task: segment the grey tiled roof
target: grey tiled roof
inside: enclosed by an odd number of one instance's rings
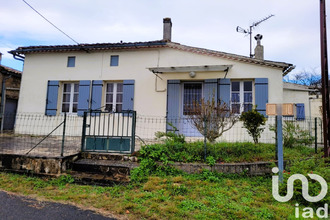
[[[264,60],[260,60],[244,56],[228,53],[218,51],[195,47],[183,45],[178,43],[161,40],[157,41],[137,42],[130,42],[126,43],[122,42],[118,43],[100,43],[90,44],[68,45],[41,46],[20,47],[15,50],[9,51],[9,53],[14,54],[21,55],[35,53],[47,53],[79,51],[94,51],[117,50],[133,50],[153,48],[171,48],[188,52],[205,55],[219,57],[230,60],[248,63],[252,64],[265,66],[269,67],[282,69],[284,76],[296,67],[291,64],[283,62],[272,61]]]

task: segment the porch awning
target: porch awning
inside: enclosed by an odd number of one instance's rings
[[[148,68],[151,72],[156,73],[161,73],[159,74],[166,73],[176,73],[199,72],[212,72],[223,71],[228,72],[228,70],[234,65],[204,65],[202,66],[182,66],[164,67],[152,67]]]

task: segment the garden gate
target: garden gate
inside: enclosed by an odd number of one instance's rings
[[[111,112],[91,111],[89,112],[84,112],[83,122],[82,141],[82,151],[84,152],[88,151],[108,153],[112,152],[115,153],[133,153],[135,149],[135,139],[136,117],[136,111]]]

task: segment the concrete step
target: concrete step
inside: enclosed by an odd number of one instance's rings
[[[90,152],[83,152],[80,154],[80,158],[84,159],[101,160],[119,161],[126,161],[137,162],[137,160],[138,160],[136,156],[120,154],[112,153],[108,153]]]
[[[139,166],[137,162],[126,161],[110,160],[83,159],[79,159],[72,164],[72,170],[76,172],[86,173],[91,174],[98,174],[102,175],[106,177],[117,178],[117,176],[124,177],[124,175],[126,179],[129,179],[130,171],[132,169]]]
[[[121,184],[125,185],[130,182],[129,177],[130,176],[119,174],[115,174],[111,176],[108,175],[91,173],[84,172],[70,171],[69,174],[74,178],[75,182],[75,183],[87,185],[112,186]]]

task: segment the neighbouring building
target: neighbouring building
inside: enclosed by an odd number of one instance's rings
[[[0,117],[0,130],[11,130],[14,128],[16,109],[17,111],[17,105],[19,98],[20,87],[22,72],[8,67],[6,66],[0,65]],[[2,55],[0,52],[0,64]]]

